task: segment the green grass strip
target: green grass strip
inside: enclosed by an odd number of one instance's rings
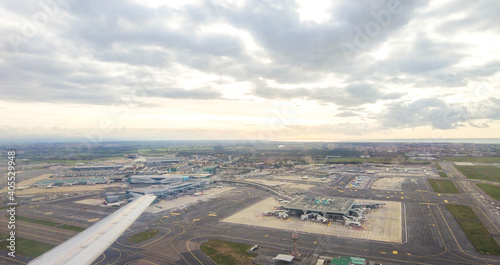
[[[459,193],[459,191],[451,180],[435,179],[428,179],[428,181],[435,192],[440,193],[450,193],[454,194]]]
[[[141,232],[140,232],[128,237],[127,240],[134,243],[139,243],[149,239],[157,235],[160,232],[157,230],[149,230]]]
[[[479,183],[475,185],[477,185],[480,188],[486,193],[494,199],[500,201],[500,187],[498,186],[493,185],[489,184]]]
[[[35,258],[41,255],[54,247],[54,245],[33,240],[20,237],[16,237],[16,254],[30,257]],[[9,245],[9,241],[5,240],[9,236],[2,234],[0,236],[2,240],[0,243],[0,248],[8,251],[7,246]]]
[[[490,255],[500,255],[500,248],[494,239],[491,235],[483,225],[473,211],[469,206],[459,205],[445,205],[450,211],[457,221],[459,225],[462,229],[475,248],[479,253]]]

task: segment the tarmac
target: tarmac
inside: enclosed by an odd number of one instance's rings
[[[325,234],[320,228],[319,233],[299,231],[298,250],[303,253],[302,260],[307,261],[316,255],[329,256],[357,256],[385,264],[500,264],[500,257],[478,254],[445,206],[449,203],[472,205],[482,222],[497,240],[500,235],[498,228],[500,220],[496,206],[498,202],[492,200],[483,193],[471,182],[454,169],[451,164],[441,163],[444,171],[455,184],[461,193],[457,194],[438,194],[431,190],[427,181],[428,176],[406,178],[401,184],[401,191],[397,191],[385,189],[377,190],[369,186],[364,189],[345,188],[346,184],[354,177],[348,174],[320,183],[309,191],[314,196],[353,198],[357,200],[373,200],[399,204],[401,216],[400,242],[393,242],[369,239],[365,239]],[[201,264],[214,264],[212,260],[199,250],[199,245],[207,240],[217,239],[261,245],[264,263],[266,257],[276,253],[289,254],[292,247],[291,230],[278,228],[260,226],[256,223],[251,225],[225,222],[223,220],[247,209],[269,197],[269,193],[250,187],[236,187],[206,200],[199,200],[182,208],[175,215],[169,212],[145,213],[107,250],[93,264],[182,264],[186,265]],[[51,201],[29,202],[18,207],[18,215],[84,227],[88,227],[118,209],[78,204],[74,202],[87,199],[99,198],[99,193],[95,192],[91,194]],[[15,229],[19,236],[53,244],[58,244],[73,236],[75,232],[56,227],[52,227],[19,221],[19,227]],[[126,240],[129,235],[148,229],[157,229],[161,232],[157,236],[139,244],[132,244]],[[14,259],[8,257],[5,250],[0,250],[0,264],[25,264],[32,258],[19,256]],[[0,220],[0,233],[7,233],[6,217]],[[321,229],[329,226],[296,220],[297,224],[318,225]],[[374,210],[371,214],[382,213],[386,208]],[[275,219],[280,222],[289,223],[293,221]],[[295,182],[306,184],[301,179]],[[350,229],[349,232],[361,232]],[[275,217],[264,217],[270,220]]]
[[[247,225],[255,227],[255,226],[293,231],[297,231],[314,234],[337,236],[342,237],[402,243],[401,212],[401,202],[379,201],[371,201],[368,203],[385,203],[384,208],[374,209],[365,215],[368,219],[361,228],[356,228],[344,225],[343,222],[330,222],[325,224],[308,221],[303,221],[298,217],[290,217],[286,219],[280,219],[274,216],[263,216],[262,211],[272,211],[277,204],[274,198],[268,198],[247,208],[227,218],[220,221],[224,222]]]

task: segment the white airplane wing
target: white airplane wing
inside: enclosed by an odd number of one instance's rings
[[[154,195],[148,194],[136,199],[124,207],[115,212],[68,240],[28,263],[30,265],[63,265],[67,264],[84,265],[90,264],[94,261],[133,223],[156,198]]]

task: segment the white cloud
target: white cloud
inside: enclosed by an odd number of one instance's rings
[[[388,14],[391,1],[277,1],[273,0],[243,1],[238,0],[165,2],[149,0],[133,0],[118,2],[87,1],[80,3],[60,0],[47,7],[31,1],[8,1],[0,3],[0,32],[5,38],[0,39],[0,90],[3,104],[17,111],[12,116],[0,116],[0,122],[18,133],[36,134],[36,128],[45,128],[40,134],[63,132],[67,135],[83,135],[85,130],[98,127],[103,118],[111,119],[116,125],[144,135],[159,135],[162,129],[172,131],[164,136],[195,138],[251,137],[270,129],[274,137],[287,139],[298,138],[378,137],[411,138],[413,129],[425,135],[425,131],[442,130],[454,135],[464,132],[463,137],[488,137],[500,121],[498,106],[500,63],[499,55],[500,27],[497,19],[500,3],[494,0],[481,2],[463,1],[421,1],[401,2],[401,10],[380,21],[382,14]],[[355,48],[348,61],[340,44],[355,45],[364,40],[364,45]],[[126,132],[107,132],[106,137],[132,135]],[[367,25],[379,25],[377,35],[367,31]],[[119,108],[128,110],[128,114],[112,112]]]

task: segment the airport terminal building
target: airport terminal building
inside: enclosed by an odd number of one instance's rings
[[[152,194],[161,198],[166,197],[170,195],[175,195],[182,192],[199,188],[203,188],[213,182],[210,180],[203,180],[201,181],[180,182],[164,185],[153,185],[148,187],[138,188],[131,189],[126,191],[126,194],[134,197],[148,194]]]
[[[177,175],[170,175],[167,174],[163,175],[132,175],[129,179],[129,183],[132,184],[166,184],[185,181],[190,179],[190,177],[189,176]]]
[[[342,216],[347,216],[355,202],[355,199],[339,198],[321,198],[323,199],[315,198],[316,199],[308,198],[298,198],[289,203],[283,205],[282,208],[288,211],[292,215],[297,215],[299,216],[303,214],[313,213],[317,213],[331,220],[343,220]]]

